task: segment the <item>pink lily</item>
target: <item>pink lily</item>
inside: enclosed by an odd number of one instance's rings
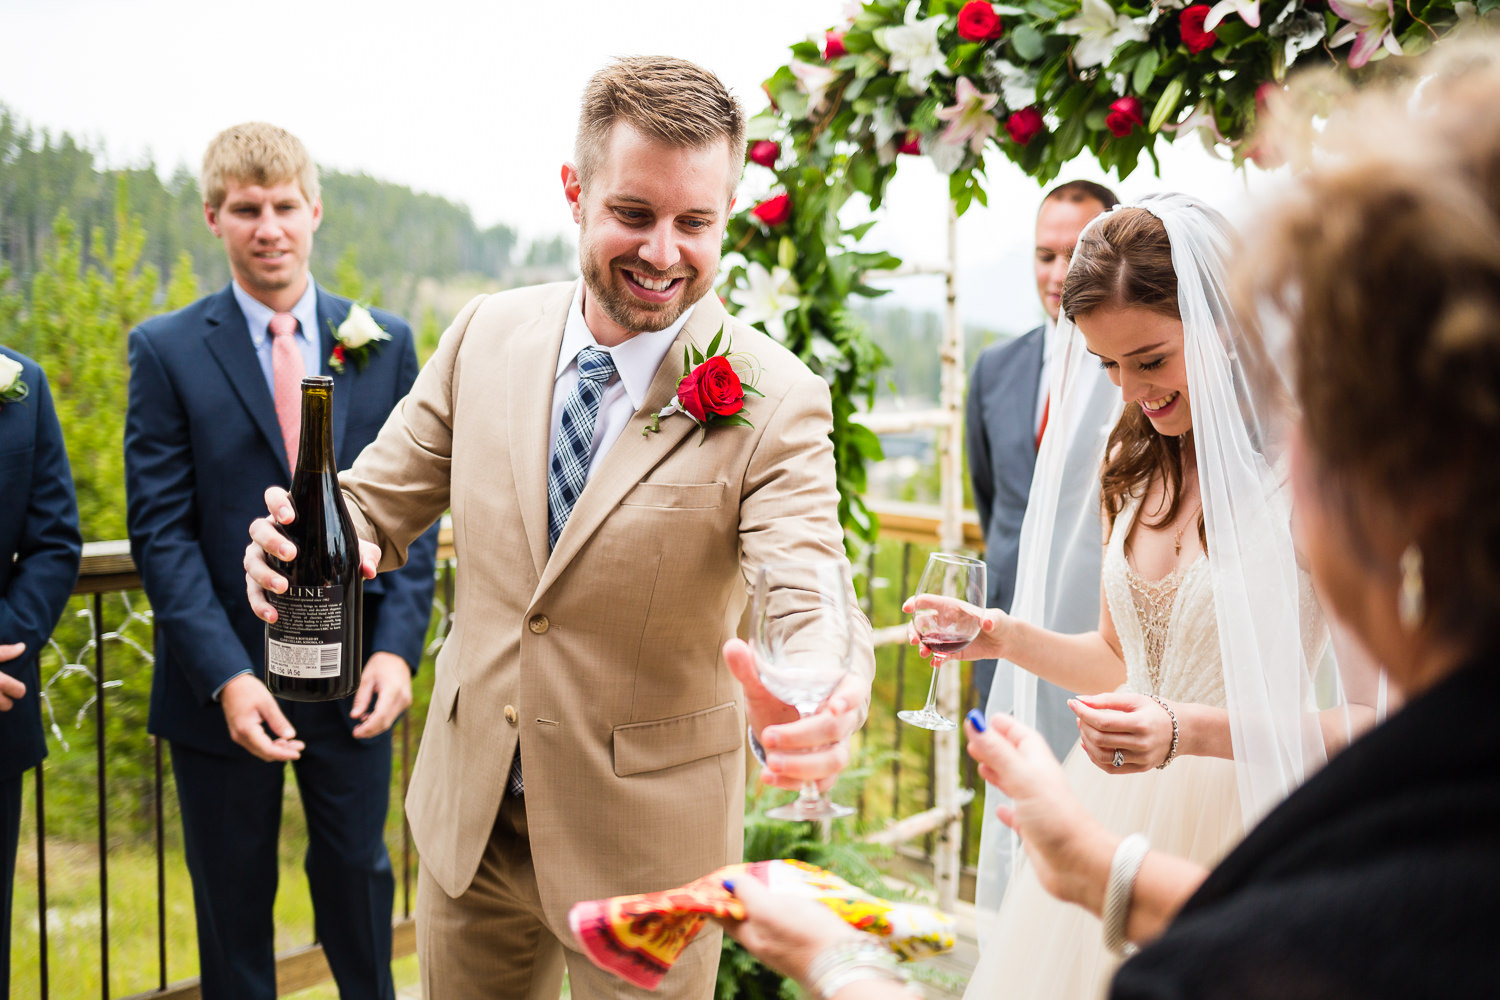
[[[1328,42],[1331,47],[1337,47],[1354,38],[1358,39],[1347,59],[1350,69],[1358,69],[1366,64],[1378,48],[1383,45],[1393,55],[1402,55],[1403,51],[1393,32],[1394,8],[1391,0],[1329,0],[1329,5],[1336,15],[1346,20]]]
[[[1222,0],[1214,5],[1204,20],[1203,27],[1204,32],[1212,32],[1230,12],[1237,12],[1244,22],[1253,28],[1260,25],[1259,0]]]
[[[976,154],[982,152],[986,140],[995,133],[998,126],[997,119],[988,111],[998,103],[998,94],[984,94],[966,77],[961,77],[957,80],[955,105],[936,110],[936,117],[949,123],[942,136],[942,142],[957,146],[967,141],[972,151]]]

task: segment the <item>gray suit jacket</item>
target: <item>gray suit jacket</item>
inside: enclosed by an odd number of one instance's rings
[[[1036,413],[1045,342],[1045,327],[1037,327],[1019,338],[984,349],[977,360],[969,382],[966,419],[966,441],[974,499],[986,543],[988,606],[1008,611],[1014,599],[1019,542],[1037,455]],[[1068,692],[1039,679],[1037,686],[1037,724],[1060,758],[1078,738],[1073,714],[1067,707]],[[996,671],[995,661],[981,661],[975,665],[975,682],[982,704],[986,704]],[[1008,688],[1012,677],[1008,666],[1000,672],[1000,683]]]

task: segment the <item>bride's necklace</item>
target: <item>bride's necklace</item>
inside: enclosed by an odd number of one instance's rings
[[[1182,545],[1182,539],[1185,531],[1189,524],[1195,523],[1198,515],[1202,509],[1201,499],[1193,514],[1180,525],[1174,536],[1174,551],[1175,555],[1180,556]]]

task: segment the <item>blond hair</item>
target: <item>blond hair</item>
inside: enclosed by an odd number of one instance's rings
[[[212,140],[205,152],[200,178],[200,189],[205,203],[216,209],[222,205],[230,180],[268,187],[296,179],[309,204],[316,203],[320,193],[318,170],[301,141],[285,129],[262,122],[250,122],[226,128]]]
[[[727,141],[730,161],[736,168],[745,160],[746,120],[743,106],[712,72],[685,60],[660,56],[623,57],[595,74],[585,88],[575,146],[575,160],[581,186],[586,188],[605,155],[613,127],[618,123],[626,124],[645,137],[679,148],[703,149]],[[731,193],[739,175],[736,169],[731,182]]]
[[[1289,327],[1305,439],[1327,499],[1346,511],[1361,556],[1372,571],[1396,576],[1395,557],[1367,545],[1367,527],[1397,516],[1423,551],[1428,621],[1437,633],[1462,641],[1488,641],[1500,636],[1500,381],[1500,102],[1500,62],[1493,49],[1450,43],[1452,48],[1406,67],[1407,78],[1355,92],[1331,78],[1308,81],[1290,96],[1299,113],[1273,115],[1291,125],[1270,133],[1279,150],[1313,166],[1267,217],[1240,271],[1237,295],[1244,308]],[[1325,112],[1325,128],[1308,128],[1311,108]]]

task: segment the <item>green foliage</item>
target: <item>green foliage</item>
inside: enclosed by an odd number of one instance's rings
[[[181,166],[164,181],[153,165],[127,169],[101,170],[97,152],[68,135],[34,131],[0,104],[0,260],[7,262],[21,288],[29,287],[56,240],[51,224],[64,208],[72,220],[83,260],[97,255],[94,239],[117,240],[115,207],[122,185],[130,208],[151,222],[139,249],[141,265],[154,267],[158,274],[179,273],[181,256],[188,255],[204,289],[222,288],[230,278],[222,246],[205,225],[196,176]],[[474,274],[502,282],[510,271],[517,248],[517,234],[505,225],[480,229],[465,206],[364,175],[325,171],[321,178],[324,218],[313,247],[313,274],[332,277],[348,250],[358,247],[360,268],[383,294],[385,306],[405,314],[416,301],[418,281]],[[560,238],[557,249],[543,244],[540,252],[549,258],[568,248]]]
[[[381,288],[379,284],[368,280],[360,270],[358,260],[358,250],[354,245],[348,245],[338,260],[331,289],[336,294],[350,299],[366,307],[381,306]]]
[[[841,520],[852,539],[872,543],[879,529],[862,499],[868,463],[882,456],[878,439],[850,420],[861,403],[869,405],[884,358],[851,308],[851,298],[881,294],[863,282],[865,273],[899,266],[893,255],[856,249],[867,227],[845,228],[839,213],[856,194],[878,210],[903,151],[917,149],[949,177],[950,202],[960,216],[974,203],[985,204],[985,155],[997,152],[1043,183],[1086,149],[1122,179],[1183,131],[1203,129],[1233,149],[1237,161],[1255,153],[1247,138],[1255,126],[1260,85],[1281,81],[1294,61],[1342,64],[1348,50],[1329,48],[1340,19],[1313,9],[1313,0],[1266,0],[1258,29],[1232,15],[1218,27],[1216,45],[1195,53],[1183,42],[1180,13],[1144,0],[1107,0],[1115,48],[1098,64],[1083,64],[1082,34],[1099,34],[1085,22],[1082,0],[1034,0],[1022,6],[1001,6],[1003,30],[997,39],[962,38],[958,18],[965,0],[867,0],[840,30],[843,53],[828,59],[815,40],[790,45],[791,60],[763,82],[772,105],[749,122],[749,139],[777,143],[773,171],[777,195],[732,217],[723,293],[732,308],[769,331],[785,326],[785,342],[832,386]],[[1431,0],[1395,11],[1394,31],[1413,51],[1459,22],[1454,0]],[[912,51],[900,38],[916,31],[931,43],[926,53]],[[936,58],[925,75],[912,68],[928,55]],[[779,293],[774,304],[756,300],[772,287]],[[1020,128],[1029,117],[1041,123],[1040,132]]]
[[[192,256],[185,250],[180,252],[172,268],[165,293],[164,306],[167,311],[174,311],[185,307],[201,297],[200,287],[193,266]]]

